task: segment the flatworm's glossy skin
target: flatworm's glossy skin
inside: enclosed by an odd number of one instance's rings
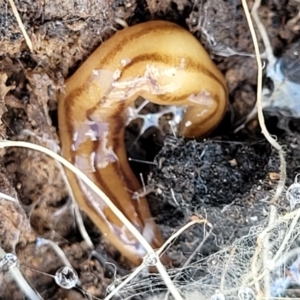
[[[61,93],[59,101],[59,126],[63,155],[89,176],[108,196],[140,231],[154,248],[161,246],[163,241],[158,229],[151,215],[146,198],[142,197],[138,200],[132,200],[132,193],[140,189],[140,185],[128,164],[124,142],[125,110],[139,95],[156,104],[169,105],[181,105],[186,108],[179,129],[179,135],[187,137],[203,136],[213,130],[223,117],[227,104],[227,90],[224,78],[197,39],[186,30],[175,24],[163,21],[151,21],[121,30],[99,47],[66,82],[65,91]],[[126,229],[108,207],[72,173],[67,170],[67,175],[79,206],[99,228],[109,241],[113,245],[128,259],[137,266],[145,253],[143,248]]]

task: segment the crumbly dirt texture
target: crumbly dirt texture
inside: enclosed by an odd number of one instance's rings
[[[147,187],[149,203],[154,217],[165,239],[195,216],[203,217],[213,225],[213,232],[195,258],[210,255],[248,233],[251,227],[258,224],[267,217],[269,208],[268,202],[279,178],[279,160],[276,152],[269,145],[260,133],[256,118],[237,134],[233,132],[244,120],[255,104],[256,82],[256,68],[252,42],[240,1],[143,0],[33,1],[14,1],[28,35],[33,43],[34,51],[30,53],[9,3],[5,1],[0,2],[0,135],[2,139],[29,141],[57,151],[60,145],[57,120],[57,104],[59,91],[63,90],[64,82],[101,42],[109,38],[126,22],[130,25],[155,19],[173,21],[188,29],[203,43],[226,78],[230,102],[228,111],[219,127],[205,140],[187,141],[152,130],[147,131],[129,151],[129,157],[155,162],[155,167],[133,162],[132,167],[138,173],[143,172]],[[106,294],[106,289],[116,277],[128,274],[131,269],[127,262],[108,243],[87,217],[83,215],[85,227],[95,247],[94,253],[82,239],[75,220],[74,206],[65,183],[61,166],[51,158],[36,151],[18,148],[0,149],[0,191],[19,200],[15,203],[0,197],[0,244],[2,249],[17,256],[20,269],[28,282],[45,299],[86,299],[93,296],[103,299]],[[294,56],[299,46],[300,22],[298,18],[299,0],[265,0],[259,10],[259,14],[270,38],[275,55],[283,58],[283,73],[291,80],[296,80],[300,64]],[[288,186],[292,183],[299,170],[297,162],[300,156],[300,124],[298,120],[287,117],[278,125],[278,115],[275,109],[266,119],[268,128],[286,148]],[[179,237],[168,252],[174,267],[181,267],[195,250],[208,228],[203,225],[194,227]],[[51,242],[59,246],[78,274],[82,286],[69,290],[60,288],[51,277],[64,264]],[[0,299],[25,299],[23,293],[7,272],[0,275]],[[127,129],[126,138],[129,145],[135,140],[139,130],[137,122]],[[280,210],[285,211],[287,204],[282,202]],[[253,1],[247,2],[251,8]],[[260,40],[261,51],[264,46]]]

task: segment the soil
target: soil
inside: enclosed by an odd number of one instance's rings
[[[204,45],[226,78],[229,92],[229,108],[220,126],[207,139],[191,140],[180,139],[163,131],[152,128],[145,132],[133,147],[128,147],[128,157],[151,163],[130,162],[137,175],[141,173],[146,180],[147,190],[151,191],[148,197],[152,213],[165,239],[196,216],[204,218],[213,226],[212,232],[193,260],[211,255],[248,233],[251,227],[259,224],[268,217],[269,203],[279,178],[279,158],[261,134],[256,118],[247,123],[240,131],[234,132],[254,107],[256,99],[256,76],[257,72],[251,37],[240,1],[143,0],[69,1],[30,1],[18,0],[15,4],[28,34],[33,43],[34,51],[29,51],[14,15],[8,3],[0,3],[0,134],[3,139],[27,141],[45,146],[57,151],[59,144],[57,117],[57,99],[64,82],[91,53],[94,49],[121,27],[122,20],[131,25],[154,19],[166,20],[175,22],[190,30]],[[32,287],[37,290],[43,299],[104,299],[108,285],[114,281],[116,276],[123,276],[131,272],[131,267],[105,240],[102,235],[87,217],[83,215],[86,229],[96,248],[92,251],[83,240],[75,222],[74,208],[64,181],[60,165],[46,155],[32,150],[17,148],[0,149],[0,182],[1,192],[18,198],[19,203],[14,203],[1,198],[0,237],[1,247],[5,252],[16,254],[21,272]],[[274,54],[283,60],[282,70],[288,80],[299,81],[299,55],[294,55],[299,47],[300,21],[296,19],[300,4],[295,0],[265,0],[259,10],[259,14],[270,38]],[[293,183],[295,176],[299,173],[300,143],[300,122],[293,113],[283,115],[276,105],[266,115],[267,127],[285,147],[287,164],[287,186]],[[166,254],[172,259],[172,267],[180,267],[186,262],[210,228],[203,225],[197,225],[180,236]],[[80,277],[80,288],[62,289],[54,282],[53,275],[64,263],[52,243],[59,246]],[[24,295],[7,271],[0,275],[0,299],[25,299]],[[141,122],[136,122],[127,127],[126,142],[130,146],[138,134]],[[282,212],[289,210],[289,204],[283,201],[278,206]],[[146,112],[161,109],[150,105]],[[265,84],[272,84],[272,79],[265,78]],[[252,8],[253,2],[249,0],[248,5]]]

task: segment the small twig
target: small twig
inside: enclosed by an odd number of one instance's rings
[[[223,293],[225,284],[225,277],[228,271],[229,267],[229,266],[231,263],[233,256],[234,255],[236,251],[236,247],[233,247],[230,252],[229,258],[226,259],[226,263],[224,268],[222,272],[221,280],[220,285],[220,292]]]
[[[145,266],[143,265],[145,264],[142,264],[136,268],[124,281],[120,284],[111,292],[110,293],[104,300],[108,300],[112,298],[114,296],[116,296],[119,291],[128,283],[136,276],[140,273]]]
[[[33,46],[31,41],[27,33],[23,23],[21,19],[17,9],[13,0],[9,0],[10,5],[12,9],[14,15],[16,19],[22,33],[24,37],[26,43],[30,51],[33,52]]]
[[[193,258],[194,258],[197,252],[198,254],[200,250],[210,235],[213,229],[213,227],[212,225],[209,231],[205,236],[201,242],[196,248],[187,260],[183,265],[181,268],[182,269],[189,265]],[[170,293],[168,290],[166,294],[164,297],[165,300],[168,299]],[[174,282],[180,275],[180,273],[179,273],[173,278]]]
[[[116,17],[114,20],[116,23],[124,28],[128,28],[129,26],[127,22],[123,19]]]
[[[11,196],[4,193],[0,192],[0,200],[1,198],[9,201],[18,203],[18,200],[15,198]]]
[[[201,242],[196,248],[194,251],[187,260],[182,267],[183,268],[189,265],[191,261],[192,261],[196,254],[200,252],[200,250],[208,238],[211,234],[213,229],[213,226],[211,226],[210,229]]]
[[[138,174],[140,175],[140,177],[143,189],[143,192],[145,195],[147,191],[146,190],[145,182],[144,181],[143,174],[142,173]]]
[[[179,204],[177,200],[176,199],[175,194],[172,188],[170,189],[172,197],[172,198],[174,201],[177,207],[178,206],[179,208]]]
[[[46,245],[49,245],[54,251],[61,260],[64,265],[69,267],[73,268],[73,267],[67,257],[65,253],[59,246],[59,245],[51,240],[43,238],[38,238],[37,241],[38,247]]]
[[[142,160],[138,159],[136,159],[129,157],[128,160],[129,161],[141,163],[143,164],[152,165],[156,166],[157,164],[157,163],[149,161]]]
[[[272,263],[274,263],[281,257],[283,253],[282,253],[285,247],[293,232],[297,224],[300,217],[300,209],[298,209],[297,212],[296,216],[294,217],[288,230],[285,235],[284,239],[281,245],[278,250],[274,256],[272,260]]]
[[[196,224],[201,224],[205,223],[207,226],[212,227],[212,225],[206,220],[202,219],[197,219],[191,221],[187,224],[181,228],[177,231],[170,237],[168,239],[156,252],[158,255],[162,255],[162,252],[166,251],[166,250],[171,243],[186,230],[190,227]]]
[[[270,278],[270,274],[268,258],[272,246],[269,240],[270,231],[267,231],[266,239],[265,237],[264,240],[263,259],[265,273],[264,280],[264,291],[265,299],[267,300],[269,299],[270,291],[270,284],[269,286]],[[277,210],[275,206],[271,204],[270,208],[268,224],[268,227],[272,225],[276,219],[277,217]]]
[[[255,249],[255,252],[252,258],[251,271],[252,275],[252,279],[253,279],[251,283],[246,285],[250,286],[254,284],[255,286],[257,296],[258,295],[262,294],[260,292],[259,280],[256,279],[259,278],[258,273],[258,268],[257,266],[259,258],[260,253],[263,251],[263,241],[262,241],[259,236],[257,240],[257,245]],[[260,263],[259,268],[261,264],[261,263],[259,262]]]
[[[260,19],[257,12],[261,4],[261,0],[255,0],[252,8],[251,13],[258,29],[265,47],[265,52],[266,56],[268,59],[268,65],[274,66],[274,63],[275,65],[277,59],[275,57],[273,53],[271,43],[264,26],[260,20]]]

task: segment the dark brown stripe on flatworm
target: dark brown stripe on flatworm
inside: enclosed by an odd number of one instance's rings
[[[93,150],[96,154],[95,159],[95,164],[94,166],[96,171],[93,174],[95,177],[97,181],[96,183],[100,189],[104,190],[103,191],[117,207],[123,211],[121,208],[120,202],[118,200],[114,193],[109,187],[106,183],[105,179],[103,178],[101,174],[101,170],[98,169],[96,164],[97,158],[97,149],[98,149],[101,142],[102,141],[98,140],[93,143]],[[117,176],[121,176],[118,173],[120,172],[116,172]],[[110,165],[114,165],[114,163],[110,163]],[[97,184],[98,182],[100,185],[100,186]]]
[[[178,67],[180,64],[180,60],[177,56],[164,55],[156,53],[146,53],[137,56],[133,58],[132,59],[130,63],[122,68],[122,72],[123,74],[126,70],[126,69],[134,67],[135,64],[142,62],[148,61],[153,62],[157,62],[165,64],[170,66],[171,67]],[[227,88],[223,81],[219,79],[216,75],[204,66],[204,64],[198,63],[193,61],[191,58],[187,57],[181,57],[185,59],[185,64],[184,69],[187,71],[198,72],[202,73],[216,81],[220,85],[221,85],[225,93],[226,96],[227,93]],[[119,80],[122,80],[122,74],[120,78]]]
[[[170,23],[166,22],[162,26],[158,27],[156,23],[151,24],[149,23],[145,26],[141,27],[135,32],[130,34],[129,37],[127,34],[117,45],[116,43],[114,47],[110,52],[100,59],[98,67],[100,69],[102,69],[100,68],[109,64],[111,60],[113,60],[116,55],[117,54],[124,49],[124,48],[129,47],[128,44],[142,36],[149,34],[149,32],[153,33],[157,33],[162,31],[164,34],[169,31],[170,35],[174,30],[178,31],[179,30],[183,31],[184,29],[176,24],[174,23]],[[112,41],[114,36],[113,35],[109,40],[112,39]]]
[[[105,179],[101,174],[101,169],[99,170],[95,162],[94,166],[96,170],[93,175],[94,175],[97,181],[100,185],[99,187],[105,192],[110,199],[120,210],[124,212],[124,208],[123,210],[121,201],[116,194],[118,191],[111,190]],[[119,138],[120,130],[124,130],[125,126],[122,115],[116,116],[116,115],[112,118],[113,126],[113,130],[110,134],[112,139],[113,149],[114,153],[120,147],[120,143]],[[124,182],[124,186],[132,186],[130,179],[124,176],[124,173],[121,167],[121,164],[117,160],[117,162],[108,164],[113,168],[115,173],[117,177],[122,178]],[[98,140],[93,143],[93,151],[97,154],[97,150],[99,147],[101,142],[102,141]],[[125,103],[120,103],[124,110]],[[140,220],[143,225],[143,220],[140,219]],[[130,219],[130,216],[125,216]],[[124,188],[123,186],[119,188]]]
[[[67,126],[68,133],[71,137],[73,136],[73,132],[72,127],[73,129],[73,124],[74,120],[71,118],[72,114],[71,109],[75,104],[76,106],[75,99],[81,97],[81,96],[85,89],[85,86],[81,86],[83,87],[79,87],[74,90],[63,99],[63,105],[65,117],[66,126]],[[59,101],[62,101],[60,98]]]

